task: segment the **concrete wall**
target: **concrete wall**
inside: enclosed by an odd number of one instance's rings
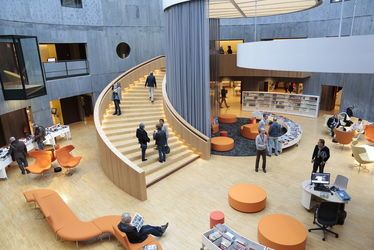
[[[28,106],[32,106],[34,120],[46,126],[52,123],[49,105],[49,100],[58,99],[86,93],[93,93],[94,100],[108,82],[124,71],[148,59],[164,53],[163,43],[164,27],[162,4],[162,0],[106,0],[108,1],[98,0],[83,1],[83,8],[73,8],[61,7],[61,0],[51,0],[47,1],[39,0],[20,0],[16,1],[0,0],[0,5],[2,9],[0,13],[0,35],[24,35],[37,36],[39,43],[87,43],[87,59],[89,63],[90,75],[56,80],[47,81],[47,96],[40,97],[26,101],[4,101],[0,93],[0,114],[5,113]],[[130,44],[131,50],[129,57],[122,59],[117,56],[116,47],[121,41]]]
[[[339,22],[342,3],[332,3],[326,0],[321,6],[307,11],[291,14],[257,18],[257,41],[264,39],[281,38],[312,38],[319,37],[338,36],[339,32]],[[321,85],[334,85],[343,87],[343,95],[341,108],[344,109],[348,106],[356,105],[355,115],[374,122],[374,112],[371,110],[374,105],[374,76],[361,74],[335,74],[313,73],[311,77],[304,85],[304,94],[320,95],[321,89]],[[244,39],[246,43],[254,41],[254,18],[224,19],[220,21],[221,27],[220,31],[221,39]],[[356,11],[353,27],[352,35],[361,35],[374,34],[374,0],[357,0]],[[353,9],[355,1],[351,0],[344,3],[342,30],[342,35],[351,35]],[[268,59],[271,60],[271,54]]]

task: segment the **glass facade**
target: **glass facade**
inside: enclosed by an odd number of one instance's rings
[[[46,94],[45,81],[38,48],[38,45],[36,37],[8,36],[0,36],[0,80],[5,100],[19,100],[32,98]]]

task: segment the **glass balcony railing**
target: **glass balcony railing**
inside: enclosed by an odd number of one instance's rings
[[[89,74],[89,70],[88,61],[86,60],[75,60],[71,61],[65,61],[51,62],[43,63],[45,72],[46,80],[50,80],[64,78],[79,76],[87,75]]]

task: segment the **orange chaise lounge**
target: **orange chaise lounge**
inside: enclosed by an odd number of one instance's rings
[[[80,162],[80,160],[83,158],[80,156],[73,156],[70,152],[76,148],[72,145],[67,145],[55,151],[56,158],[60,166],[64,168],[67,168],[68,170],[76,167]],[[69,172],[66,173],[69,174]]]
[[[78,219],[75,215],[63,200],[57,192],[47,189],[36,189],[24,192],[25,197],[27,202],[35,202],[38,206],[54,232],[60,239],[68,241],[74,241],[78,245],[78,241],[86,241],[97,237],[105,233],[109,233],[116,236],[118,238],[114,229],[116,228],[120,221],[120,216],[103,216],[88,222],[84,222]],[[131,246],[138,244],[125,243],[120,240],[125,249],[138,249]],[[144,243],[144,245],[151,244],[160,245],[153,237]]]
[[[43,174],[48,171],[51,167],[52,162],[51,161],[52,157],[52,153],[49,151],[39,150],[35,150],[37,151],[32,151],[28,153],[29,156],[33,158],[35,158],[35,160],[32,164],[25,168],[28,170],[32,173],[35,174]]]

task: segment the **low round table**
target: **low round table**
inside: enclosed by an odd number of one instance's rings
[[[223,152],[232,150],[234,147],[234,141],[232,138],[223,136],[218,136],[220,137],[215,137],[211,138],[211,149],[217,151]]]
[[[219,116],[219,122],[222,123],[230,124],[235,123],[237,122],[237,118],[236,115],[230,114],[223,114]]]
[[[251,184],[237,184],[230,188],[228,196],[228,199],[230,206],[239,211],[249,213],[259,212],[265,208],[267,195],[265,191],[261,188],[255,185]]]
[[[266,246],[274,249],[291,250],[304,250],[306,246],[307,235],[307,231],[304,225],[294,218],[290,216],[282,214],[274,214],[263,217],[258,224],[258,241],[262,244]]]

